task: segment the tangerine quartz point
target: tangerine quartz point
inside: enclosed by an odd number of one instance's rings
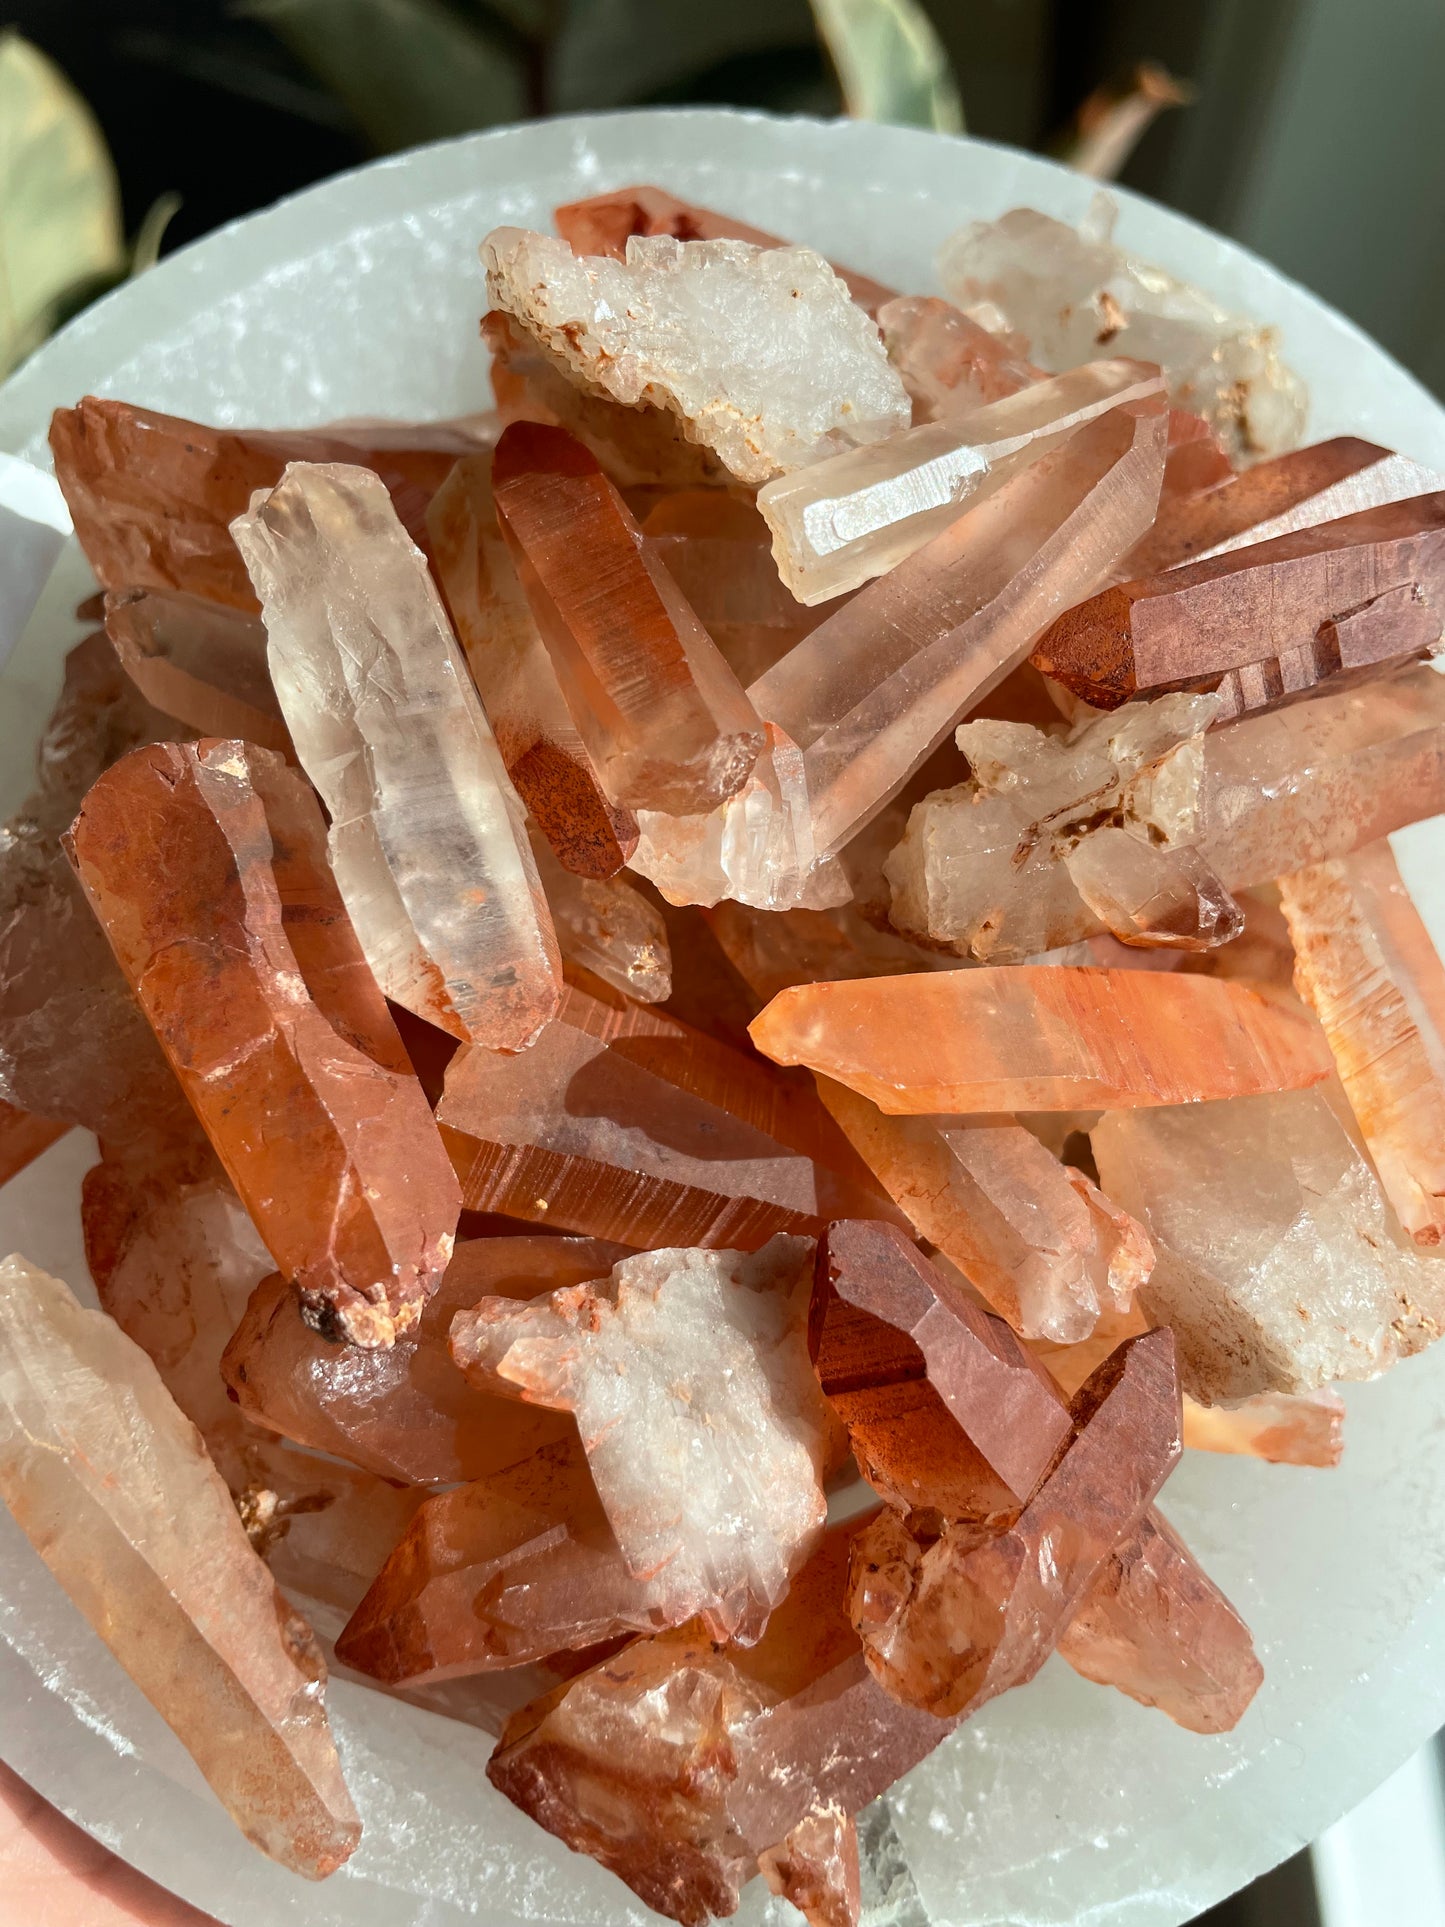
[[[899,296],[879,308],[876,318],[889,355],[913,401],[915,423],[959,416],[999,400],[1047,377],[1047,372],[1019,355],[1011,338],[991,332],[950,303],[935,297]]]
[[[1256,1457],[1267,1462],[1328,1468],[1338,1464],[1343,1453],[1345,1408],[1341,1395],[1330,1387],[1303,1394],[1263,1393],[1230,1407],[1204,1407],[1186,1396],[1184,1406],[1184,1443],[1188,1449]]]
[[[117,959],[257,1229],[317,1326],[362,1345],[385,1346],[414,1323],[450,1258],[459,1203],[457,1187],[426,1102],[357,943],[325,859],[325,829],[313,792],[278,756],[237,742],[211,741],[196,746],[165,744],[130,752],[93,785],[69,835],[70,854]]]
[[[1328,1077],[1333,1066],[1322,1034],[1312,1019],[1238,984],[1195,975],[1032,964],[797,986],[780,992],[749,1028],[757,1048],[781,1064],[802,1063],[862,1094],[888,1114],[1039,1111],[1171,1105],[1305,1087]]]
[[[199,597],[158,589],[111,590],[105,597],[105,629],[124,670],[148,702],[202,736],[241,739],[294,758],[290,738],[269,676],[266,632],[259,619]]]
[[[762,727],[740,684],[665,568],[647,553],[637,524],[594,456],[563,429],[514,421],[497,444],[492,475],[498,517],[571,716],[614,806],[685,813],[709,811],[742,786],[763,745]]]

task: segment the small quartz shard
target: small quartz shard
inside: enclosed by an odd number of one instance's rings
[[[995,222],[972,222],[945,243],[938,262],[945,293],[964,310],[987,303],[989,324],[1020,336],[1027,354],[1048,369],[1062,371],[1095,357],[1101,348],[1162,366],[1175,404],[1203,416],[1236,459],[1276,454],[1297,444],[1309,404],[1304,384],[1279,358],[1275,331],[1228,312],[1209,296],[1117,247],[1112,240],[1115,206],[1101,194],[1077,231],[1030,208],[1014,209]]]
[[[360,1344],[385,1346],[415,1321],[451,1254],[458,1204],[456,1185],[422,1093],[356,941],[325,859],[325,829],[313,792],[279,757],[234,741],[162,746],[132,751],[94,784],[69,835],[71,857],[123,970],[256,1227],[314,1321]]]
[[[819,853],[831,855],[859,833],[976,704],[1023,660],[1041,630],[1101,582],[1147,526],[1158,502],[1167,420],[1156,402],[1117,408],[1085,425],[965,513],[885,577],[863,589],[748,690],[759,714],[779,727],[801,751]]]
[[[1032,965],[800,986],[781,992],[749,1028],[757,1048],[780,1064],[804,1063],[874,1101],[888,1115],[1066,1110],[1188,1104],[1199,1100],[1293,1089],[1319,1082],[1333,1069],[1323,1037],[1311,1021],[1238,984],[1180,974]]]
[[[637,825],[631,813],[611,805],[571,717],[550,658],[498,526],[491,481],[492,457],[488,454],[460,459],[429,505],[427,525],[433,564],[508,776],[564,868],[586,877],[607,878],[621,868],[637,843]]]
[[[621,876],[594,878],[577,874],[560,863],[542,836],[533,837],[534,855],[562,955],[568,964],[585,970],[641,1003],[665,1003],[672,992],[672,963],[666,926],[660,911],[631,883]]]
[[[1327,1387],[1304,1394],[1263,1393],[1233,1406],[1203,1406],[1185,1397],[1183,1438],[1186,1448],[1228,1454],[1246,1454],[1272,1463],[1331,1467],[1339,1463],[1343,1450],[1344,1403],[1339,1393]]]
[[[994,1533],[970,1523],[946,1524],[938,1535],[923,1537],[915,1523],[885,1510],[853,1542],[848,1607],[873,1676],[901,1703],[942,1717],[963,1718],[993,1697],[1032,1678],[1052,1650],[1100,1567],[1117,1546],[1135,1533],[1180,1454],[1180,1399],[1172,1334],[1165,1328],[1125,1341],[1086,1382],[1068,1409],[1073,1431],[1057,1463],[1011,1526]]]
[[[661,1249],[624,1260],[596,1284],[569,1287],[529,1303],[487,1298],[452,1322],[452,1355],[474,1384],[574,1413],[597,1489],[630,1573],[653,1581],[662,1624],[677,1625],[700,1613],[715,1638],[754,1641],[816,1543],[826,1512],[821,1476],[829,1445],[828,1418],[809,1363],[806,1332],[812,1277],[812,1241],[779,1234],[756,1252]]]
[[[1159,1110],[1109,1113],[1091,1133],[1102,1182],[1116,1200],[1146,1224],[1158,1261],[1140,1296],[1147,1311],[1175,1328],[1184,1390],[1201,1405],[1230,1404],[1266,1393],[1306,1394],[1338,1380],[1370,1378],[1433,1341],[1445,1324],[1445,1275],[1399,1229],[1376,1177],[1324,1093],[1301,1091]]]
[[[237,738],[286,755],[295,755],[268,672],[266,630],[258,619],[216,603],[175,591],[133,589],[108,592],[105,598],[105,628],[123,668],[148,702],[202,736]]]
[[[328,806],[330,862],[372,972],[386,996],[455,1037],[490,1048],[517,1050],[527,1046],[556,1010],[561,963],[516,796],[422,555],[405,533],[377,476],[354,466],[292,464],[274,489],[234,523],[233,532],[265,608],[271,674],[303,765]]]
[[[996,402],[1035,382],[1047,380],[1047,373],[1017,353],[1010,338],[992,332],[950,303],[934,297],[901,296],[878,308],[877,321],[891,362],[898,370],[913,402],[915,423],[950,419]]]
[[[1420,653],[1438,645],[1445,602],[1445,492],[1363,512],[1106,589],[1058,619],[1032,653],[1035,666],[1094,707],[1115,708],[1138,693],[1217,683],[1232,714],[1308,687],[1330,675]]]
[[[258,1425],[316,1451],[330,1454],[384,1477],[424,1486],[482,1479],[575,1431],[566,1417],[486,1395],[465,1383],[450,1359],[447,1338],[452,1318],[484,1296],[524,1299],[605,1276],[628,1251],[620,1245],[587,1239],[525,1236],[475,1239],[459,1243],[444,1276],[417,1323],[385,1351],[338,1347],[306,1324],[281,1280],[273,1275],[258,1283],[225,1348],[219,1369],[241,1411]]]
[[[851,300],[847,288],[821,256],[799,247],[760,248],[737,240],[678,241],[668,236],[630,237],[624,259],[575,256],[565,241],[514,228],[498,228],[482,244],[489,299],[568,366],[579,383],[626,405],[655,404],[677,414],[690,438],[713,450],[738,480],[753,485],[847,447],[883,439],[910,422],[911,403],[872,323]]]
[[[853,1818],[836,1802],[811,1810],[779,1845],[759,1854],[759,1868],[770,1891],[791,1901],[812,1927],[857,1927],[861,1911],[861,1880],[857,1829]]]
[[[1445,1238],[1445,968],[1401,878],[1387,840],[1380,840],[1351,854],[1280,879],[1280,898],[1295,953],[1295,986],[1321,1019],[1343,1084],[1383,1188],[1406,1230],[1420,1246],[1437,1247]]]
[[[1060,1638],[1057,1650],[1083,1677],[1115,1687],[1147,1706],[1157,1707],[1182,1727],[1203,1734],[1222,1733],[1235,1727],[1264,1680],[1248,1628],[1157,1510],[1150,1510],[1133,1537],[1115,1547],[1095,1573]]]
[[[81,1309],[67,1287],[15,1256],[0,1266],[0,1493],[58,1581],[179,1738],[247,1839],[292,1871],[317,1880],[335,1871],[359,1844],[360,1823],[343,1778],[325,1712],[326,1665],[311,1629],[288,1605],[247,1538],[229,1492],[145,1354],[103,1313]]]
[[[464,1048],[451,1062],[437,1119],[462,1185],[464,1205],[621,1242],[637,1249],[676,1244],[754,1248],[780,1230],[816,1235],[823,1221],[840,1216],[894,1216],[810,1091],[656,1008],[640,1005],[596,981],[587,990],[568,984],[558,1016],[528,1053],[515,1057]]]
[[[710,810],[741,787],[764,742],[761,724],[740,685],[666,570],[646,554],[636,522],[590,452],[562,430],[518,421],[504,432],[493,462],[496,510],[571,714],[610,799],[618,805],[684,813]]]
[[[756,502],[772,534],[774,555],[783,580],[799,601],[810,604],[839,596],[892,569],[956,521],[970,501],[982,499],[1085,423],[1117,407],[1163,395],[1158,369],[1127,361],[1101,361],[1032,384],[974,412],[904,430],[880,444],[847,451],[772,480],[760,491]]]
[[[1126,1312],[1153,1264],[1152,1248],[1142,1226],[1110,1203],[1084,1173],[1063,1162],[1013,1119],[963,1116],[893,1117],[842,1085],[820,1076],[820,1097],[851,1143],[920,1235],[951,1259],[1009,1324],[1026,1337],[1071,1344],[1085,1340],[1108,1312]]]

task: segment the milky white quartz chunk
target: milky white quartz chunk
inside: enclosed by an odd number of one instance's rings
[[[452,1353],[472,1382],[574,1413],[597,1489],[630,1572],[654,1580],[659,1621],[676,1625],[701,1612],[716,1636],[755,1640],[820,1535],[826,1511],[821,1476],[831,1423],[805,1345],[814,1241],[780,1233],[754,1255],[731,1250],[663,1249],[622,1261],[607,1278],[527,1302],[488,1297],[452,1322]]]
[[[712,449],[736,477],[753,485],[848,448],[880,440],[910,424],[912,403],[874,325],[824,258],[805,247],[762,248],[735,240],[680,242],[668,236],[630,237],[625,260],[575,256],[564,240],[516,228],[499,228],[482,245],[490,303],[513,317],[581,383],[625,405],[657,404],[680,417],[690,438]]]

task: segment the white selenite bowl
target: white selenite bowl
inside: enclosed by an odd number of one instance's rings
[[[1234,1734],[1202,1739],[1051,1660],[1034,1684],[997,1700],[949,1739],[865,1817],[867,1919],[903,1927],[1174,1927],[1306,1843],[1380,1782],[1445,1720],[1445,1344],[1371,1384],[1348,1388],[1345,1462],[1329,1473],[1190,1453],[1165,1494],[1166,1511],[1251,1624],[1267,1671],[1264,1688]],[[973,141],[873,125],[678,110],[535,123],[420,150],[341,177],[187,248],[83,314],[0,390],[0,447],[43,462],[49,411],[94,391],[217,423],[287,426],[356,415],[445,416],[488,404],[478,242],[498,222],[548,228],[554,203],[646,180],[823,250],[909,292],[934,289],[936,248],[962,222],[1026,203],[1075,222],[1095,187],[1051,162]],[[309,1885],[261,1857],[234,1829],[179,1745],[86,1626],[0,1506],[0,1755],[60,1808],[142,1870],[233,1927],[445,1927],[464,1922],[599,1927],[649,1918],[622,1883],[537,1829],[485,1781],[491,1736],[342,1680],[330,1688],[333,1724],[366,1830],[355,1858],[326,1884]],[[1310,383],[1310,438],[1354,431],[1445,469],[1445,412],[1380,349],[1315,298],[1236,246],[1149,202],[1121,193],[1121,241],[1281,331],[1284,356]],[[0,686],[0,806],[9,811],[29,787],[29,748],[53,700],[87,574],[74,552],[63,561]],[[94,1143],[73,1132],[0,1193],[0,1253],[16,1248],[86,1291],[77,1191]],[[1440,818],[1395,840],[1418,901],[1445,939],[1445,837]],[[739,1921],[798,1919],[756,1881],[745,1894]]]

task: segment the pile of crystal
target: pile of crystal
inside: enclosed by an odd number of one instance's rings
[[[1050,1656],[1202,1735],[1244,1719],[1263,1679],[1247,1627],[1158,1507],[1184,1450],[1325,1469],[1348,1444],[1340,1382],[1377,1375],[1445,1328],[1445,970],[1391,855],[1390,833],[1445,810],[1445,477],[1351,436],[1300,447],[1306,400],[1271,331],[1115,248],[1097,214],[1078,232],[1020,209],[945,246],[939,296],[889,288],[730,215],[636,184],[558,209],[556,237],[502,228],[484,242],[495,416],[223,431],[92,398],[56,415],[52,446],[105,622],[70,653],[30,798],[0,836],[0,1182],[77,1125],[100,1141],[79,1202],[97,1310],[17,1256],[0,1268],[0,1492],[67,1590],[262,1849],[313,1876],[339,1865],[359,1833],[322,1707],[325,1664],[493,1733],[495,1787],[660,1913],[691,1926],[734,1911],[754,1875],[821,1927],[856,1927],[859,1811],[1001,1693],[1026,1689]]]

